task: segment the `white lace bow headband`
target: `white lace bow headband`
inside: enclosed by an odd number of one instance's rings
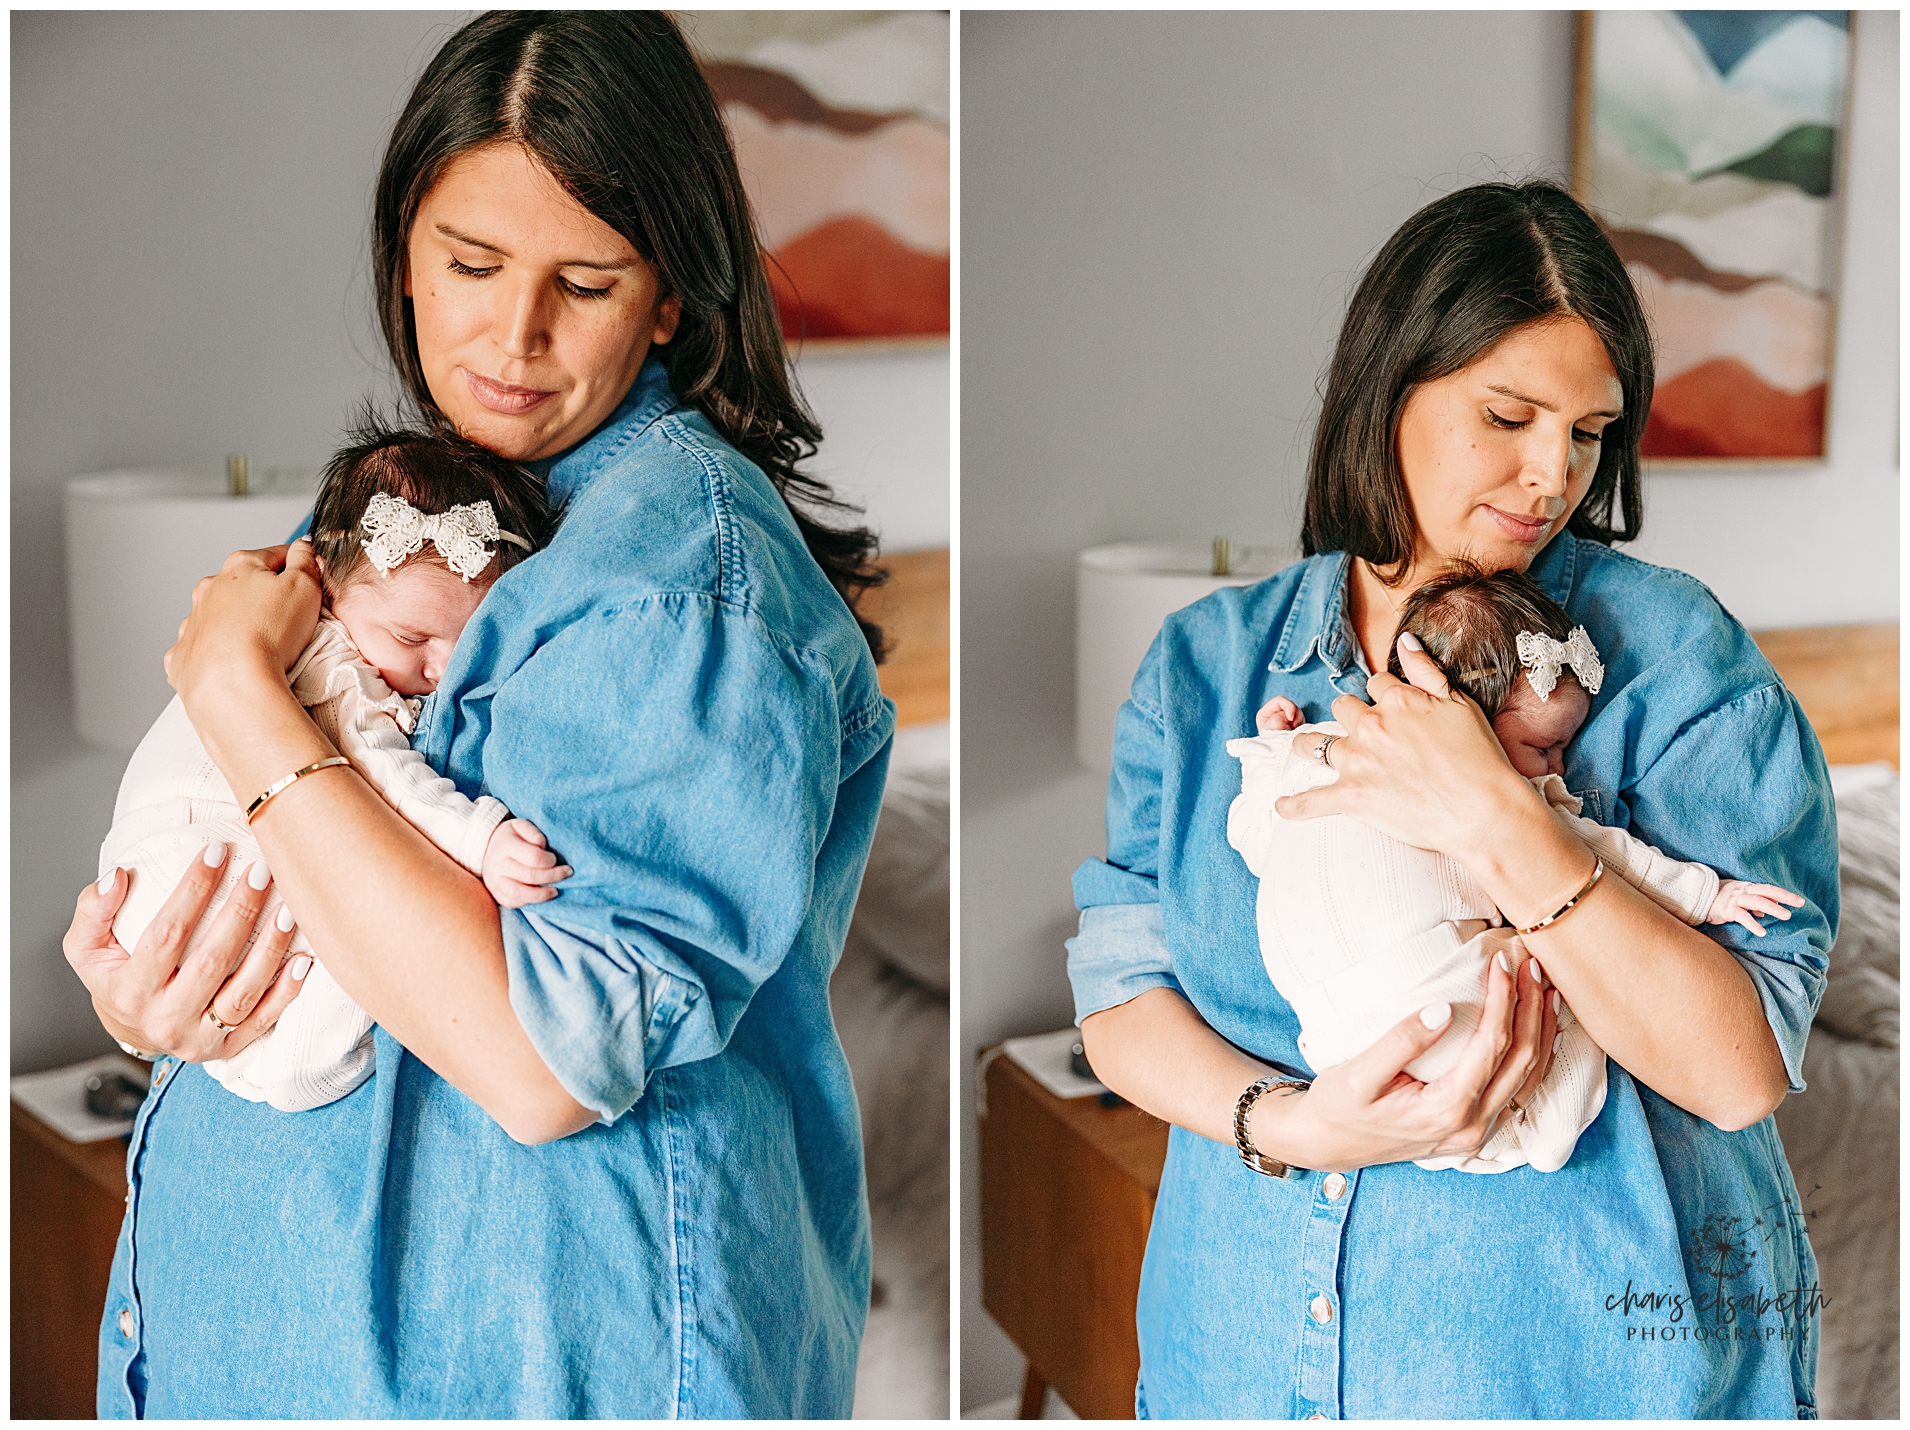
[[[1605,669],[1585,628],[1579,625],[1573,629],[1568,639],[1562,642],[1541,632],[1521,631],[1517,637],[1517,653],[1531,686],[1543,702],[1555,688],[1562,665],[1570,665],[1587,695],[1596,695],[1602,683]]]
[[[500,530],[489,500],[453,507],[440,514],[424,514],[403,498],[379,492],[372,497],[361,522],[366,535],[362,551],[385,576],[430,540],[449,567],[467,583],[483,572],[493,558],[495,541],[508,541],[530,552],[531,543],[517,534]]]

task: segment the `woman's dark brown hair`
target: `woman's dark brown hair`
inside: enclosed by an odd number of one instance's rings
[[[1569,613],[1522,573],[1511,569],[1490,572],[1476,563],[1462,558],[1412,592],[1399,613],[1399,630],[1411,632],[1443,670],[1451,686],[1465,693],[1478,704],[1488,720],[1496,718],[1516,692],[1522,669],[1516,640],[1523,630],[1545,634],[1560,642],[1569,638],[1574,625]],[[1388,670],[1397,678],[1406,679],[1394,642]],[[1559,678],[1575,679],[1568,669]]]
[[[1581,318],[1598,334],[1621,385],[1624,417],[1605,426],[1596,475],[1566,528],[1577,536],[1605,544],[1636,539],[1642,524],[1639,446],[1653,389],[1654,364],[1649,326],[1622,262],[1593,218],[1558,185],[1536,181],[1470,186],[1429,204],[1406,221],[1374,258],[1353,295],[1330,366],[1310,460],[1302,540],[1304,552],[1346,551],[1380,567],[1402,567],[1413,555],[1417,529],[1396,452],[1399,419],[1414,386],[1459,372],[1522,325],[1546,319]]]
[[[326,594],[331,598],[366,565],[361,522],[373,496],[381,492],[401,498],[425,514],[439,514],[456,507],[488,500],[501,530],[518,535],[531,545],[528,551],[506,540],[495,543],[493,562],[483,573],[487,579],[501,574],[547,543],[556,523],[546,504],[543,481],[534,472],[444,428],[422,431],[394,427],[368,412],[361,417],[323,472],[311,522],[311,541],[322,566]],[[445,563],[429,541],[411,559]]]
[[[521,143],[583,207],[626,238],[683,306],[675,336],[660,352],[677,398],[703,412],[721,435],[767,474],[791,510],[812,555],[853,611],[860,591],[883,581],[873,562],[876,540],[868,528],[828,526],[820,517],[855,511],[797,465],[815,454],[822,432],[791,383],[777,313],[731,145],[708,87],[674,22],[663,11],[490,12],[459,30],[429,62],[395,127],[378,178],[374,203],[373,258],[379,314],[386,342],[408,394],[428,419],[442,423],[418,358],[411,301],[404,294],[409,232],[419,206],[449,161],[472,149],[497,142]],[[880,651],[880,630],[857,617],[872,650]]]

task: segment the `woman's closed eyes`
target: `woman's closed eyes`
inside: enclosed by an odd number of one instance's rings
[[[1530,425],[1532,419],[1514,420],[1503,417],[1488,407],[1485,411],[1488,419],[1495,426],[1505,430],[1521,430]],[[1590,444],[1598,444],[1602,442],[1602,432],[1588,432],[1574,427],[1572,434],[1575,440]]]
[[[571,296],[588,299],[605,299],[614,287],[614,283],[601,288],[592,288],[577,283],[559,274],[557,280],[560,287]],[[482,279],[489,277],[498,272],[501,266],[477,267],[462,263],[454,256],[449,256],[448,263],[449,270],[458,275]]]

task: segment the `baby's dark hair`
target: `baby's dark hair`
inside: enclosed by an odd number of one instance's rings
[[[1568,613],[1522,573],[1509,569],[1491,572],[1471,560],[1452,561],[1445,572],[1415,589],[1400,612],[1400,630],[1412,632],[1444,671],[1451,686],[1464,692],[1478,704],[1489,721],[1495,718],[1517,695],[1522,671],[1516,640],[1521,631],[1542,633],[1562,642],[1569,638],[1574,624]],[[1398,678],[1405,678],[1395,646],[1387,669]],[[1560,673],[1560,680],[1576,678],[1568,667]]]
[[[330,598],[371,564],[362,547],[366,534],[361,523],[374,496],[382,493],[401,498],[425,514],[439,514],[461,505],[489,501],[500,530],[520,536],[531,545],[529,551],[506,539],[494,543],[493,558],[479,579],[493,579],[548,543],[557,521],[546,505],[544,483],[536,474],[474,442],[451,433],[399,428],[367,411],[353,426],[346,442],[325,467],[313,514],[310,539],[322,564],[325,591]],[[447,565],[433,543],[428,540],[409,560]]]

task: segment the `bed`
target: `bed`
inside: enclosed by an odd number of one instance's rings
[[[861,1107],[873,1238],[871,1309],[858,1369],[854,1413],[856,1419],[946,1419],[949,1414],[949,773],[949,552],[945,549],[888,556],[889,583],[865,597],[864,611],[884,627],[890,651],[880,670],[884,690],[898,703],[898,729],[878,828],[844,954],[832,980],[831,1000]]]
[[[1828,1300],[1822,1310],[1817,1409],[1824,1419],[1896,1419],[1899,1415],[1899,1064],[1900,830],[1898,625],[1890,624],[1763,632],[1756,638],[1813,721],[1830,761],[1838,808],[1842,901],[1841,923],[1803,1068],[1808,1090],[1787,1099],[1776,1115]]]

